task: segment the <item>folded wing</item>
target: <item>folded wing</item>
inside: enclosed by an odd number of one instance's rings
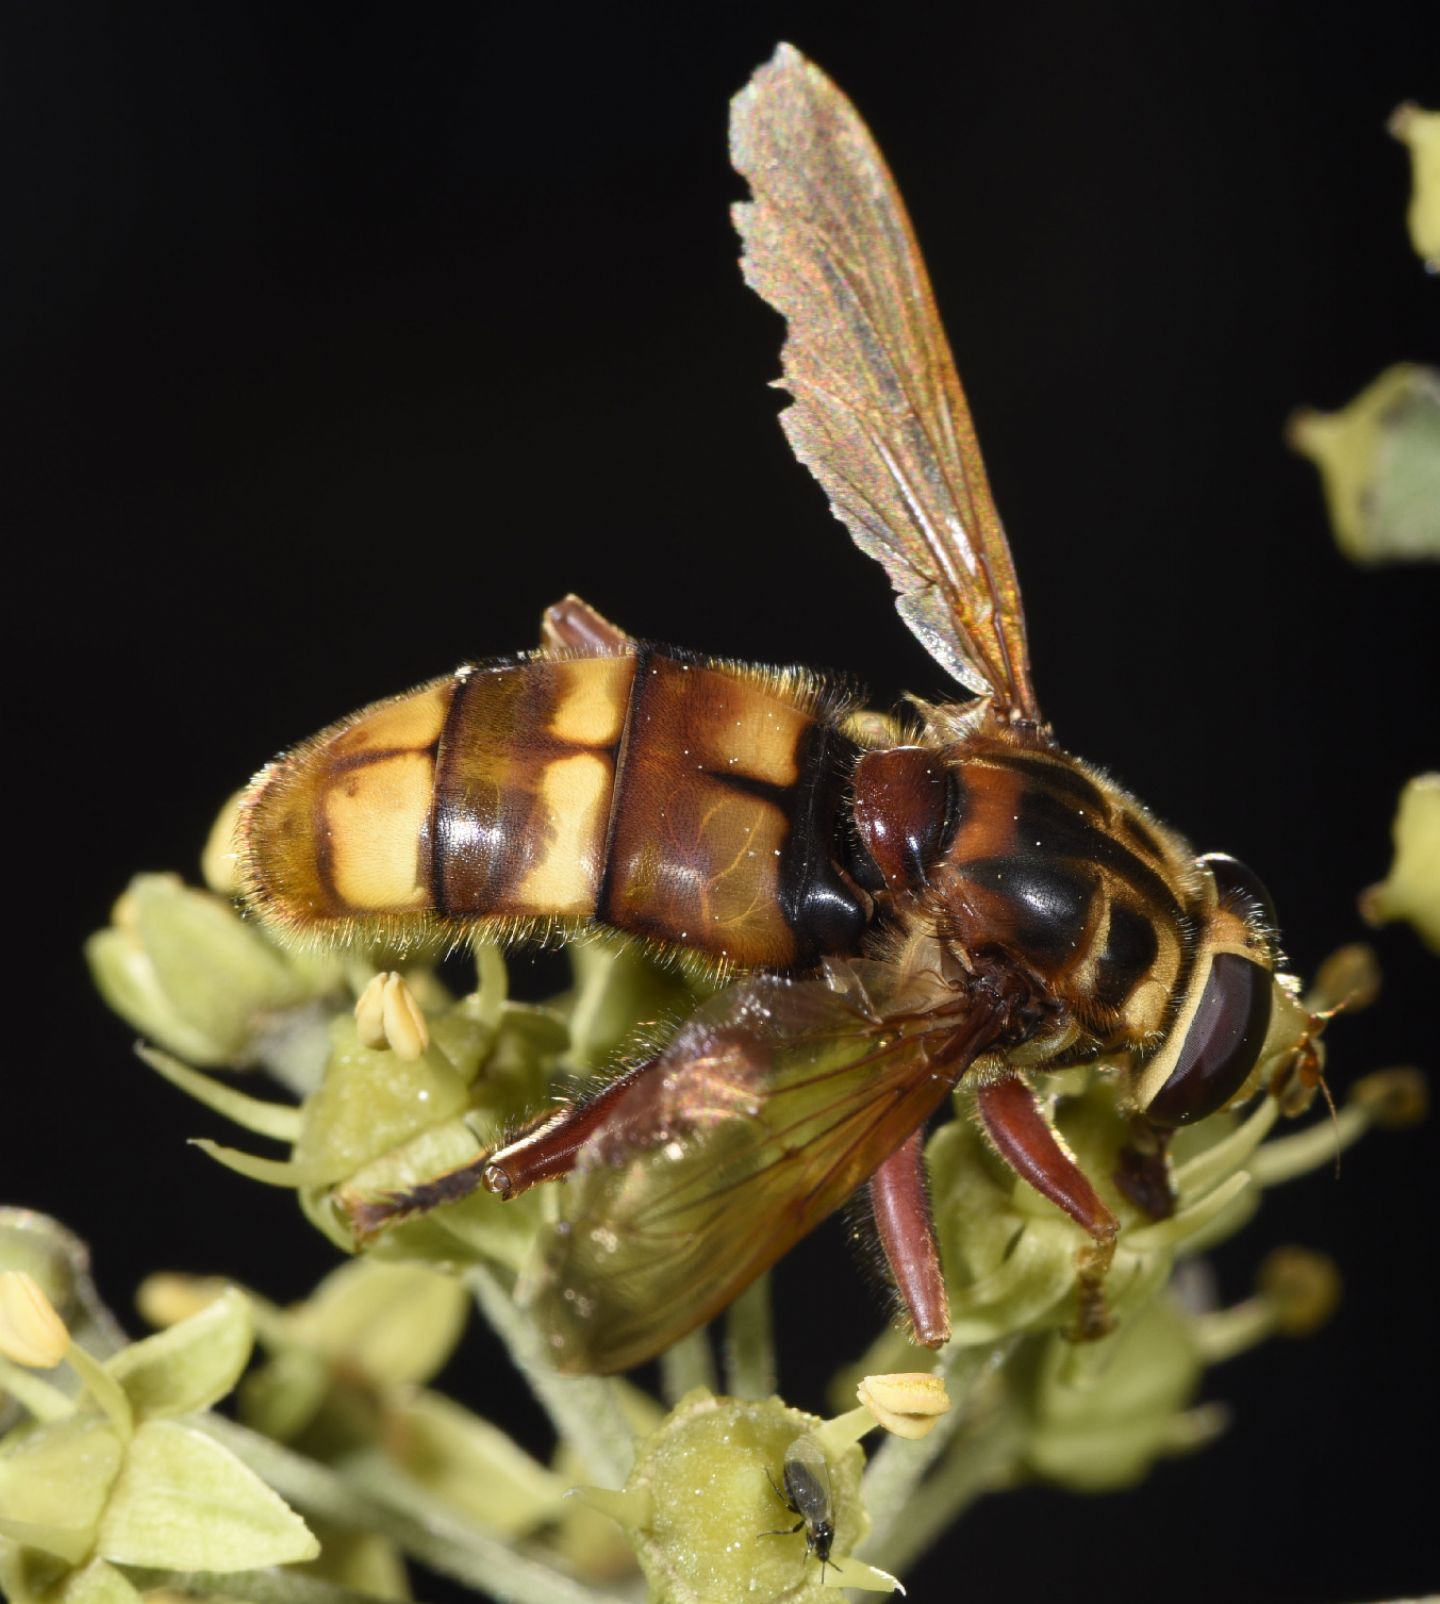
[[[614,1372],[642,1362],[715,1314],[853,1193],[942,1102],[962,1071],[995,1036],[997,1018],[981,1004],[955,996],[941,1009],[918,1007],[883,989],[894,984],[891,970],[862,962],[833,964],[825,978],[799,982],[756,976],[730,987],[700,1009],[587,1145],[563,1192],[562,1216],[520,1289],[559,1370]]]

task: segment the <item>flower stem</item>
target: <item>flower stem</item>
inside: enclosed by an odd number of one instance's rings
[[[675,1343],[660,1356],[662,1393],[668,1405],[673,1406],[687,1393],[700,1386],[715,1392],[718,1384],[707,1328],[700,1327]]]
[[[862,1483],[863,1502],[872,1519],[871,1534],[862,1548],[866,1559],[887,1552],[897,1530],[910,1522],[909,1509],[921,1481],[952,1440],[969,1415],[966,1404],[986,1378],[996,1370],[1010,1350],[1011,1341],[996,1344],[952,1349],[937,1366],[935,1373],[943,1377],[953,1407],[927,1436],[917,1440],[888,1436],[867,1466]]]
[[[587,1474],[606,1486],[622,1487],[633,1463],[633,1438],[622,1411],[614,1385],[604,1378],[560,1376],[548,1364],[538,1333],[491,1270],[477,1265],[465,1276],[483,1315],[508,1347],[512,1359],[551,1418],[560,1436],[578,1452]]]
[[[45,1422],[66,1418],[75,1412],[75,1400],[60,1388],[0,1356],[0,1393],[6,1394],[25,1408],[35,1420]]]
[[[626,1604],[615,1595],[601,1593],[543,1562],[518,1554],[501,1539],[443,1508],[434,1498],[399,1475],[383,1479],[371,1474],[365,1486],[220,1416],[208,1415],[197,1423],[279,1493],[301,1510],[349,1529],[366,1531],[390,1538],[407,1554],[433,1570],[492,1597],[518,1604]]]
[[[1012,1409],[1004,1406],[978,1430],[958,1435],[932,1476],[916,1489],[906,1505],[903,1519],[893,1524],[882,1546],[872,1539],[866,1546],[867,1556],[889,1570],[903,1574],[963,1513],[966,1508],[988,1490],[1006,1483],[1012,1475],[1023,1430]]]
[[[774,1352],[770,1274],[767,1270],[742,1292],[727,1312],[725,1334],[725,1362],[727,1390],[733,1397],[758,1400],[770,1397],[777,1389],[777,1373]]]
[[[181,1597],[218,1597],[245,1601],[249,1604],[388,1604],[375,1595],[285,1569],[269,1568],[227,1573],[170,1571],[131,1567],[118,1567],[139,1593],[148,1594],[158,1591]]]

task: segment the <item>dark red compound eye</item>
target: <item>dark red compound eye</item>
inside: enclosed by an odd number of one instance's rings
[[[1145,1111],[1153,1122],[1173,1127],[1199,1121],[1223,1106],[1239,1089],[1258,1060],[1269,1026],[1272,1002],[1272,976],[1268,969],[1242,956],[1228,952],[1215,955],[1197,1010],[1190,1022],[1175,1069]]]

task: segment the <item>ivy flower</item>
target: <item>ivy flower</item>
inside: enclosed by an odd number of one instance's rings
[[[127,1571],[236,1572],[309,1560],[319,1553],[319,1544],[298,1515],[192,1419],[232,1389],[249,1356],[253,1337],[249,1305],[239,1292],[227,1292],[168,1332],[123,1347],[103,1362],[75,1342],[37,1281],[27,1270],[0,1269],[0,1380],[29,1417],[0,1438],[0,1587],[17,1604],[59,1600],[64,1604],[125,1604],[141,1597]],[[81,1385],[74,1397],[35,1372],[67,1365]]]

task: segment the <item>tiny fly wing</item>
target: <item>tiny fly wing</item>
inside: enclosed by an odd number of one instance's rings
[[[897,994],[888,965],[832,961],[825,979],[799,981],[757,976],[738,982],[701,1007],[613,1115],[588,1141],[560,1199],[561,1218],[544,1237],[516,1292],[537,1323],[552,1363],[560,1371],[609,1373],[640,1364],[722,1310],[753,1280],[844,1201],[942,1102],[958,1076],[995,1034],[995,1016],[983,1005],[954,996],[941,1006],[912,1008]]]
[[[810,1534],[833,1519],[829,1466],[822,1449],[811,1434],[805,1433],[796,1439],[786,1451],[783,1472],[787,1494],[796,1513],[802,1516]]]
[[[815,475],[857,544],[885,567],[907,626],[950,674],[975,693],[992,695],[999,711],[1038,722],[1018,583],[969,412],[904,204],[876,145],[850,102],[823,72],[785,44],[731,103],[732,164],[750,183],[753,200],[734,208],[746,281],[787,320],[782,382],[795,398],[781,420],[796,456]]]

